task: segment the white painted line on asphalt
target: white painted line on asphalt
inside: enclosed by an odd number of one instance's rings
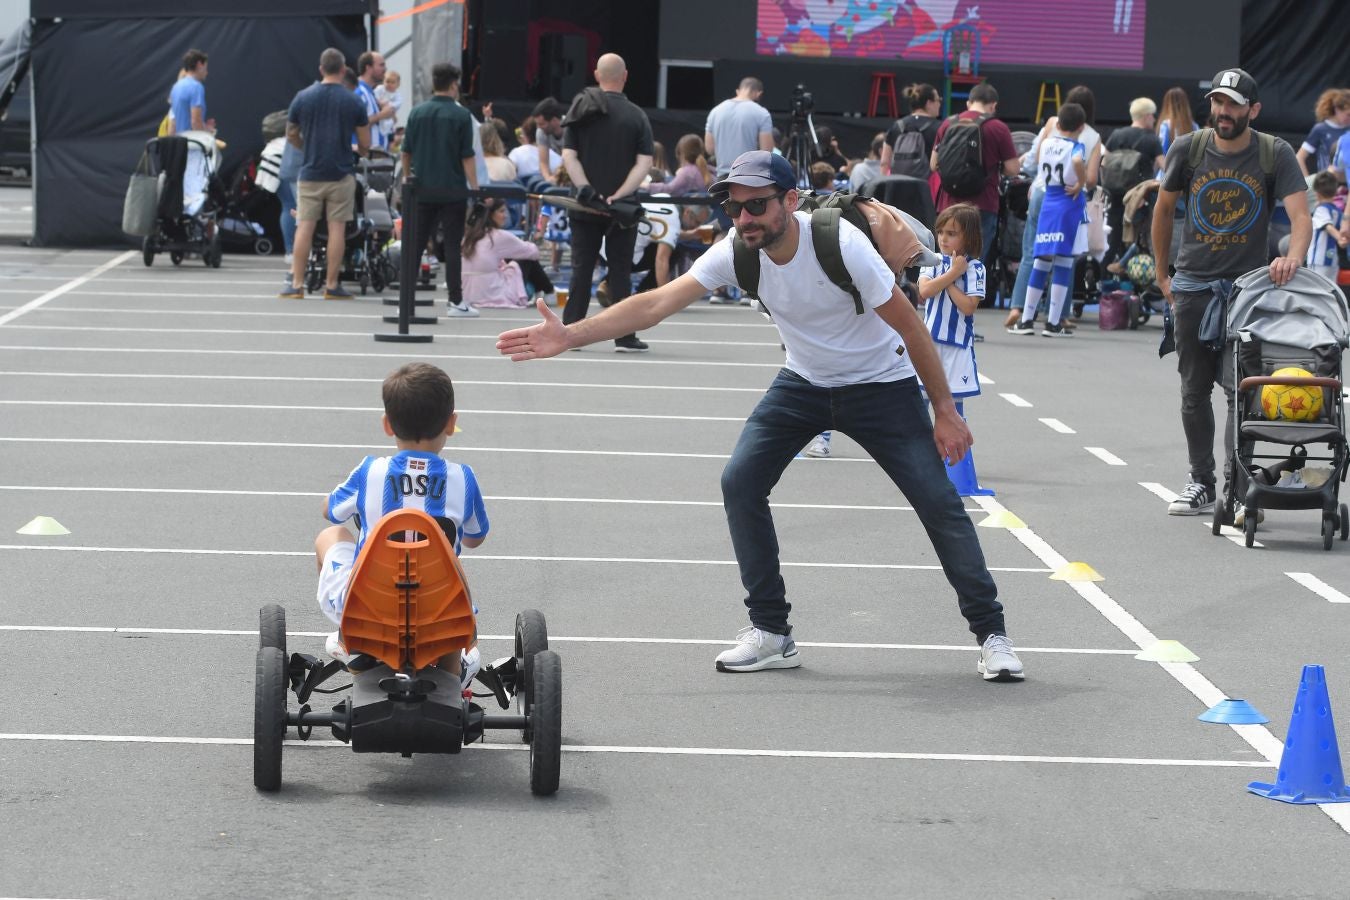
[[[1169,504],[1179,496],[1159,483],[1150,482],[1137,483]],[[1228,525],[1221,525],[1219,534],[1234,544],[1245,548],[1245,536],[1244,532]],[[1212,529],[1212,517],[1208,514],[1197,517],[1205,527]],[[1264,544],[1259,541],[1253,541],[1253,548],[1264,548]]]
[[[150,488],[17,485],[0,485],[0,491],[67,492],[87,493],[91,492],[202,495],[323,498],[328,496],[325,492],[261,491],[213,489]],[[710,507],[723,508],[723,501],[600,498],[484,495],[485,501],[498,502],[559,503]],[[770,504],[775,509],[791,509],[900,512],[914,512],[913,506],[786,503],[774,501]],[[967,507],[967,513],[981,511]]]
[[[336,444],[276,442],[187,441],[143,439],[115,439],[79,437],[79,444],[139,445],[292,449],[333,449],[375,451],[387,451],[387,446],[355,444]],[[474,452],[561,455],[611,456],[638,458],[729,459],[730,454],[702,454],[648,451],[591,450],[534,448],[491,448],[459,445],[454,449],[457,454]],[[15,443],[48,443],[71,444],[73,439],[66,437],[32,437],[0,436],[0,442]],[[827,459],[802,459],[806,464],[874,463],[871,458],[859,458],[834,456]]]
[[[994,385],[996,382],[991,378],[982,372],[977,372],[978,383],[982,385]]]
[[[257,550],[244,549],[117,547],[78,545],[0,544],[0,551],[73,552],[268,557],[313,557],[313,551]],[[488,561],[576,563],[715,566],[737,566],[736,560],[718,560],[658,558],[600,557],[581,557],[474,554],[464,559],[476,561]],[[781,567],[863,570],[942,571],[942,566],[935,564],[886,564],[783,561]],[[1051,569],[1028,567],[1002,567],[990,566],[988,571],[1010,573],[1047,573]]]
[[[1065,434],[1075,434],[1076,432],[1056,418],[1040,418],[1039,421],[1058,433]]]
[[[107,626],[0,625],[0,632],[124,634],[149,634],[183,636],[225,636],[258,637],[257,629],[198,629]],[[972,645],[958,645],[797,641],[799,647],[856,650],[978,652],[978,648]],[[637,637],[571,636],[549,635],[549,641],[556,643],[596,643],[719,646],[732,646],[735,642],[726,640]],[[1017,652],[1087,655],[1136,655],[1137,649],[1019,647]],[[324,639],[330,632],[311,632],[287,631],[288,637]],[[478,634],[478,641],[514,641],[514,635]]]
[[[1087,451],[1109,465],[1116,466],[1127,466],[1126,462],[1103,448],[1102,447],[1083,447]]]
[[[66,345],[0,345],[0,350],[37,352],[45,355],[59,353],[87,353],[156,354],[243,356],[254,358],[275,356],[290,359],[306,358],[377,359],[406,361],[407,353],[385,353],[349,351],[318,351],[239,349],[124,347],[86,347]],[[603,342],[592,346],[592,352],[570,353],[554,359],[531,363],[537,366],[549,363],[570,364],[616,363],[642,367],[658,366],[761,368],[781,369],[781,363],[766,363],[638,358],[610,353],[611,348]],[[499,354],[441,354],[419,353],[419,358],[425,361],[446,360],[511,363],[508,358]],[[351,337],[369,339],[369,333],[352,333]],[[491,335],[479,335],[483,341],[493,340]]]
[[[1016,394],[1008,393],[1003,393],[999,395],[1012,405],[1016,407],[1025,408],[1030,408],[1034,405]]]
[[[344,413],[383,414],[383,407],[326,406],[314,405],[183,403],[116,401],[44,400],[12,400],[0,399],[0,406],[125,408],[194,410],[233,410]],[[455,411],[461,415],[503,415],[515,417],[572,417],[610,419],[663,420],[687,422],[723,422],[744,423],[746,416],[686,416],[633,413],[591,413],[566,410],[514,410],[459,408]]]
[[[192,380],[223,381],[254,381],[272,383],[323,383],[381,385],[383,378],[356,378],[268,375],[175,373],[124,373],[49,372],[32,370],[0,371],[0,376],[17,376],[109,379]],[[764,387],[738,387],[671,385],[649,385],[614,383],[555,382],[455,379],[455,385],[598,389],[613,390],[650,390],[751,393],[763,395]]]
[[[159,334],[168,335],[189,335],[195,337],[228,336],[320,338],[344,338],[353,337],[369,339],[369,330],[351,331],[285,330],[279,329],[236,329],[125,327],[40,325],[26,324],[11,326],[13,330],[52,332]],[[768,348],[781,353],[781,344],[777,341],[725,341],[703,338],[692,340],[663,336],[656,338],[661,344],[718,347]],[[437,339],[484,341],[495,339],[495,335],[476,333],[441,333],[436,334]],[[0,316],[0,325],[5,323]]]
[[[1273,765],[1264,761],[1066,756],[1045,756],[994,754],[917,753],[874,751],[849,751],[653,746],[593,745],[562,745],[564,752],[646,755],[794,758],[799,759],[979,762],[1179,767],[1269,768]],[[81,734],[0,733],[0,740],[41,742],[135,743],[225,746],[252,746],[252,738]],[[530,749],[524,745],[497,743],[474,743],[466,746],[465,750],[494,750],[521,752]],[[348,747],[343,742],[332,740],[286,740],[286,746],[321,748]]]
[[[1158,640],[1153,633],[1106,593],[1097,582],[1076,582],[1065,582],[1142,651]],[[1206,709],[1229,697],[1189,663],[1157,663],[1160,667],[1194,695]],[[1229,727],[1272,765],[1278,765],[1285,746],[1264,725],[1230,725]],[[1015,538],[1053,571],[1068,561],[1043,539],[1028,528],[1009,530]],[[1320,808],[1348,834],[1350,834],[1350,812],[1336,804],[1318,804]],[[1007,511],[996,499],[988,497],[976,497],[976,502],[990,514]]]
[[[1314,593],[1332,603],[1350,603],[1350,597],[1332,587],[1310,573],[1304,572],[1286,572],[1285,574],[1296,582],[1307,588]]]
[[[123,253],[89,271],[85,274],[72,279],[32,300],[0,316],[0,327],[29,312],[35,310],[52,300],[74,289],[137,255],[136,251],[132,250]]]

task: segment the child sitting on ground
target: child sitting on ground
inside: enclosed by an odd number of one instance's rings
[[[1317,204],[1312,213],[1313,236],[1308,250],[1305,265],[1336,285],[1339,272],[1339,248],[1347,245],[1346,237],[1341,233],[1342,211],[1335,203],[1339,182],[1335,175],[1328,171],[1321,171],[1312,180],[1312,186],[1317,198]]]
[[[924,320],[943,364],[950,389],[958,410],[963,415],[963,398],[980,394],[973,340],[974,326],[973,314],[985,294],[986,273],[982,261],[982,234],[979,210],[968,204],[958,204],[944,209],[935,221],[935,230],[942,261],[939,265],[921,268],[918,283],[919,294],[926,302]]]
[[[384,433],[395,438],[397,454],[386,457],[366,457],[330,495],[325,504],[325,518],[336,524],[321,531],[314,543],[319,572],[318,602],[325,615],[339,626],[355,561],[371,529],[384,515],[399,509],[418,509],[438,520],[457,553],[483,544],[490,526],[474,472],[466,465],[448,462],[438,455],[456,426],[453,385],[445,371],[425,363],[409,363],[395,371],[383,381]],[[479,668],[479,653],[476,646],[460,654],[448,654],[435,664],[460,677],[466,686]],[[329,653],[345,663],[351,661],[336,631],[326,642]],[[345,523],[353,520],[358,533],[355,542]]]
[[[1040,145],[1038,164],[1046,185],[1045,196],[1038,221],[1027,225],[1035,228],[1034,261],[1021,320],[1006,329],[1010,334],[1033,335],[1037,308],[1048,279],[1051,283],[1048,321],[1041,333],[1045,337],[1068,337],[1072,335],[1062,324],[1072,281],[1076,254],[1086,250],[1085,211],[1086,198],[1082,191],[1086,178],[1086,154],[1084,145],[1078,140],[1086,121],[1084,108],[1076,103],[1066,103],[1059,109],[1057,130]]]

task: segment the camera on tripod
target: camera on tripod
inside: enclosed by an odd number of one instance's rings
[[[794,120],[804,120],[812,114],[814,107],[814,99],[812,94],[806,90],[804,84],[796,84],[791,97],[791,114]]]

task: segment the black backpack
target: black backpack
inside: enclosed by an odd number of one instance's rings
[[[982,145],[982,126],[990,117],[985,114],[972,119],[962,119],[958,116],[952,116],[947,121],[947,128],[937,149],[937,169],[942,189],[953,198],[974,198],[983,192],[988,181],[988,173],[985,167]]]
[[[892,175],[902,175],[927,180],[931,171],[929,156],[923,132],[919,128],[909,129],[914,117],[908,117],[899,121],[899,134],[894,145],[890,169]]]
[[[1152,161],[1148,159],[1137,149],[1124,148],[1110,151],[1101,167],[1101,182],[1104,188],[1113,195],[1120,196],[1152,176]]]

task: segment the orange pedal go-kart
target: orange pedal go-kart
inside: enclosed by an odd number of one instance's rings
[[[448,654],[459,654],[476,644],[476,622],[466,580],[454,550],[436,520],[419,510],[398,510],[379,520],[356,559],[339,630],[349,659],[322,660],[302,653],[286,654],[285,609],[272,603],[260,609],[260,646],[256,658],[254,740],[254,784],[261,791],[277,791],[281,784],[283,746],[288,728],[294,726],[300,740],[308,740],[314,726],[325,726],[356,752],[421,753],[456,753],[491,729],[519,730],[529,747],[530,787],[536,795],[551,795],[558,789],[560,776],[562,693],[560,656],[548,649],[545,617],[536,610],[524,610],[516,618],[513,654],[484,667],[474,677],[491,693],[473,694],[462,686],[458,676],[433,664]],[[308,703],[314,694],[330,694],[350,689],[352,693],[327,711],[314,711]],[[488,715],[472,698],[494,697],[503,711],[516,702],[518,715]],[[320,687],[338,673],[350,675],[352,683],[332,688]],[[291,692],[298,708],[288,706]]]

